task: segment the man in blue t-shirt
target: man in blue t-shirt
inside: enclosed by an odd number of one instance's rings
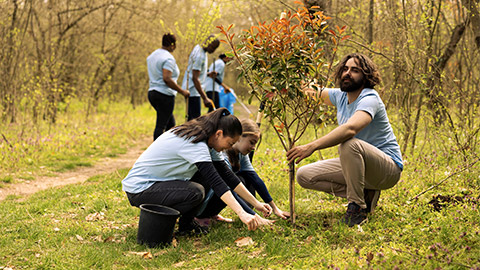
[[[211,54],[219,47],[220,43],[218,39],[215,36],[211,35],[200,45],[197,44],[189,55],[188,66],[183,78],[182,87],[190,92],[190,95],[188,99],[188,120],[195,119],[201,115],[201,98],[203,101],[204,106],[208,107],[212,106],[212,101],[206,94],[204,90],[205,85],[205,80],[207,75],[208,61],[207,53]]]
[[[311,155],[314,151],[339,145],[339,158],[319,161],[299,168],[297,175],[297,181],[302,187],[326,192],[338,196],[347,198],[349,203],[345,217],[341,220],[349,226],[363,223],[367,218],[367,214],[373,211],[380,195],[380,191],[393,187],[399,180],[403,167],[403,162],[399,146],[388,119],[385,107],[377,92],[372,88],[380,82],[380,76],[376,65],[365,55],[354,53],[346,56],[340,63],[334,75],[341,88],[324,89],[319,93],[322,103],[337,107],[337,119],[339,126],[324,136],[308,144],[295,147],[287,152],[288,161],[298,163],[305,158]]]
[[[215,108],[221,107],[220,102],[221,89],[224,89],[226,94],[230,92],[230,87],[229,87],[223,83],[225,72],[224,74],[226,64],[232,59],[224,54],[220,54],[218,59],[211,64],[208,70],[207,76],[205,82],[205,89],[207,97],[211,99],[214,102]],[[208,112],[210,112],[214,110],[213,106],[210,106]]]

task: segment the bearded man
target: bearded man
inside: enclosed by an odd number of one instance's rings
[[[338,145],[339,158],[322,160],[299,168],[297,172],[297,181],[304,188],[322,191],[345,198],[349,201],[347,212],[341,221],[351,227],[356,224],[361,224],[367,220],[367,214],[373,212],[376,206],[381,190],[389,189],[399,181],[403,167],[403,162],[399,146],[388,119],[385,107],[378,93],[373,88],[381,81],[378,69],[371,59],[357,52],[344,57],[337,67],[334,77],[341,88],[322,89],[320,96],[323,103],[337,108],[337,119],[339,126],[324,136],[310,143],[292,148],[287,154],[288,162],[299,162],[310,155],[316,150],[323,149]]]

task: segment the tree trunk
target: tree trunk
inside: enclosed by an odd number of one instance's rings
[[[290,207],[291,221],[292,225],[295,225],[295,219],[296,221],[295,214],[295,162],[291,162],[290,164],[289,162],[289,197]]]
[[[374,7],[374,0],[370,0],[369,7],[369,13],[367,27],[367,40],[370,45],[373,43],[373,33]]]
[[[477,0],[463,0],[462,2],[464,6],[468,9],[469,13],[469,17],[474,35],[474,41],[476,46],[479,51],[480,49],[480,13],[477,7],[479,1]]]

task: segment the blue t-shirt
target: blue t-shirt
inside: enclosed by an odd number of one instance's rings
[[[240,169],[237,171],[234,172],[236,173],[244,171],[255,171],[248,155],[244,155],[240,153],[239,154],[238,153],[239,157]],[[232,168],[232,166],[228,158],[228,155],[224,152],[222,152],[222,155],[225,161],[230,168],[231,170]]]
[[[392,158],[395,163],[403,170],[403,162],[399,146],[390,124],[384,104],[376,91],[368,88],[363,89],[358,98],[352,103],[348,105],[348,98],[346,93],[337,88],[329,88],[328,92],[330,100],[337,109],[337,120],[339,125],[345,124],[356,111],[365,111],[372,117],[372,121],[355,136],[357,138],[367,142],[376,147]]]
[[[131,169],[125,179],[122,180],[123,190],[130,193],[138,193],[147,189],[158,181],[182,180],[187,181],[199,170],[194,164],[198,162],[203,162],[222,161],[223,157],[220,153],[208,147],[205,142],[192,143],[193,138],[187,140],[176,135],[170,130],[169,130],[156,139],[140,156]]]
[[[229,93],[225,93],[224,90],[225,89],[221,86],[220,85],[219,102],[220,107],[224,107],[228,109],[230,113],[230,114],[234,114],[234,104],[236,101],[236,99],[233,93],[234,93],[234,91],[231,87]]]
[[[221,59],[219,59],[212,63],[207,71],[210,72],[214,71],[218,73],[217,78],[223,83],[224,77],[225,62]],[[215,92],[220,92],[221,88],[220,89],[221,85],[216,82],[215,81],[215,80],[210,77],[207,76],[205,80],[205,91],[208,92],[215,90]],[[215,87],[215,89],[212,88]]]
[[[184,76],[182,84],[182,88],[190,91],[190,96],[195,97],[199,97],[200,95],[196,89],[193,82],[193,70],[197,70],[200,71],[199,80],[203,89],[206,77],[208,64],[207,52],[199,45],[196,45],[192,51],[189,57],[188,66]],[[187,87],[187,78],[188,80],[188,90]]]
[[[164,49],[157,49],[151,54],[147,57],[147,66],[149,77],[149,91],[154,90],[169,96],[175,96],[178,92],[168,87],[163,79],[163,68],[172,72],[172,80],[176,82],[179,76],[180,71],[172,54],[168,51]]]

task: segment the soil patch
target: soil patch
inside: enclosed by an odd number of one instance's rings
[[[80,167],[71,171],[59,173],[55,176],[39,176],[34,180],[5,185],[4,187],[0,188],[0,201],[5,199],[9,195],[27,196],[39,191],[54,187],[85,182],[90,177],[97,175],[112,173],[120,169],[131,168],[140,155],[152,142],[151,135],[138,141],[134,147],[128,149],[126,153],[113,158],[107,157],[100,159],[93,167]]]
[[[433,195],[432,199],[427,203],[436,211],[441,211],[443,207],[444,208],[450,206],[448,205],[461,204],[469,203],[472,204],[478,204],[480,198],[474,198],[466,194],[458,195],[446,195],[436,194],[438,195]]]

